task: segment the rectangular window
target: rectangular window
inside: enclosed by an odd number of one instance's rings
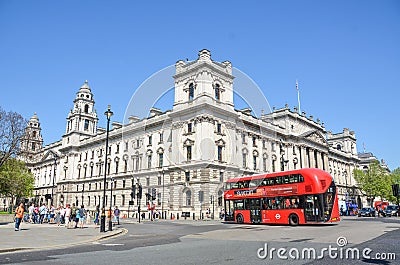
[[[266,172],[266,165],[267,161],[266,163],[266,158],[263,158],[263,172]]]
[[[147,160],[148,164],[147,162],[147,168],[150,169],[151,167],[152,160],[151,162],[152,158],[152,156],[150,155],[148,155],[148,162]]]
[[[190,161],[192,158],[192,146],[187,146],[187,161]]]
[[[163,153],[160,153],[159,156],[159,167],[163,167]]]
[[[185,172],[185,177],[186,181],[190,181],[190,172],[188,171]]]
[[[221,162],[222,162],[222,146],[218,146],[217,149],[218,147],[217,155],[218,161]]]

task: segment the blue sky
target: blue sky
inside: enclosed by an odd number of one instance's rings
[[[205,48],[211,51],[213,60],[220,61],[229,60],[236,67],[251,77],[262,89],[271,106],[282,107],[287,103],[291,107],[297,106],[296,78],[299,82],[302,111],[324,121],[327,131],[340,132],[346,127],[355,131],[359,150],[371,151],[380,159],[384,159],[392,170],[400,166],[398,133],[400,129],[399,117],[400,79],[400,1],[394,1],[237,1],[10,1],[0,0],[0,105],[3,109],[15,111],[29,119],[36,111],[40,120],[45,144],[59,140],[65,131],[66,117],[79,88],[87,78],[95,97],[100,126],[105,126],[104,112],[110,103],[114,112],[113,120],[123,121],[125,108],[136,88],[151,75],[181,59],[195,60],[199,50]]]

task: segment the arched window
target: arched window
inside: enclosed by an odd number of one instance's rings
[[[89,112],[89,106],[87,103],[84,107],[84,112],[87,113]]]
[[[85,131],[89,130],[89,121],[90,120],[86,119],[84,121],[84,129]]]
[[[191,198],[192,194],[190,190],[187,190],[185,193],[185,198],[186,196],[185,200],[186,206],[191,206]]]
[[[189,101],[193,100],[194,96],[194,87],[193,83],[190,83],[189,86],[189,92],[188,90],[189,96],[188,94],[189,98]]]
[[[215,86],[215,99],[219,101],[220,99],[220,86],[221,85],[217,84]]]

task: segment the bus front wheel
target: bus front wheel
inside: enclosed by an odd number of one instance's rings
[[[289,217],[289,224],[292,226],[297,226],[299,223],[299,217],[295,214],[290,214]]]
[[[238,214],[236,217],[236,219],[237,223],[242,224],[244,221],[243,215],[242,214]]]

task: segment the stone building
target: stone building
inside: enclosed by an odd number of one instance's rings
[[[111,184],[113,189],[112,204],[117,205],[123,210],[137,210],[138,199],[131,199],[131,187],[141,184],[144,193],[155,195],[154,201],[144,194],[140,206],[147,211],[147,203],[154,203],[159,210],[163,209],[167,215],[185,212],[198,216],[209,208],[217,212],[223,208],[223,181],[239,175],[313,167],[320,168],[331,173],[339,187],[339,197],[344,201],[347,187],[356,185],[352,173],[359,163],[354,132],[344,129],[342,133],[333,134],[326,131],[324,123],[287,106],[256,118],[250,109],[235,110],[234,97],[234,79],[231,62],[226,61],[221,63],[213,61],[209,50],[201,50],[197,60],[190,62],[178,61],[176,65],[174,102],[171,110],[165,112],[152,108],[148,118],[130,117],[127,124],[113,122],[109,135],[109,148],[107,158],[105,150],[106,130],[99,128],[93,93],[86,80],[76,94],[72,110],[68,113],[65,133],[59,141],[43,146],[41,138],[22,145],[30,155],[24,158],[35,177],[35,200],[44,201],[52,197],[55,205],[70,203],[83,204],[91,210],[102,203],[104,184],[104,175],[106,175],[106,208],[110,205]],[[36,113],[28,123],[27,131],[35,131],[37,136],[42,134]],[[103,171],[106,162],[107,172]]]

